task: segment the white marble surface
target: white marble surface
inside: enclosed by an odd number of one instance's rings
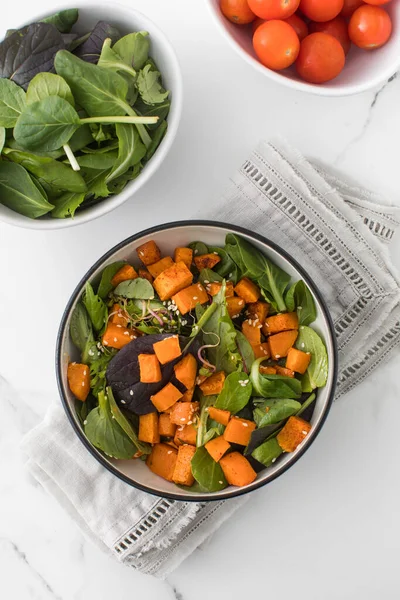
[[[201,600],[205,597],[235,600],[262,595],[267,598],[307,600],[394,600],[400,597],[398,562],[400,547],[398,408],[399,395],[398,360],[377,369],[376,374],[334,407],[320,437],[301,461],[280,479],[254,494],[244,511],[221,528],[205,548],[197,551],[164,582],[144,576],[109,559],[92,546],[50,497],[27,475],[18,445],[23,434],[42,418],[49,403],[58,401],[53,365],[55,338],[63,308],[76,282],[103,252],[132,233],[161,222],[198,215],[216,201],[229,176],[261,138],[281,134],[307,154],[334,165],[400,204],[398,181],[400,121],[399,108],[400,76],[376,91],[349,98],[328,99],[305,95],[273,84],[245,64],[220,37],[203,2],[136,0],[135,7],[149,15],[166,32],[179,54],[184,78],[184,112],[176,143],[157,175],[136,197],[106,217],[81,227],[47,233],[14,229],[0,223],[0,267],[2,275],[0,311],[0,597],[15,600],[97,600],[134,597],[143,600]],[[2,4],[1,34],[9,26],[53,6],[50,0],[33,3],[24,0]]]

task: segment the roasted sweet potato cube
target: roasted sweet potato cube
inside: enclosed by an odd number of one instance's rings
[[[239,317],[241,312],[245,307],[245,303],[244,299],[234,296],[236,297],[228,297],[226,298],[226,302],[227,310],[229,315],[232,319],[235,318]]]
[[[248,485],[256,479],[257,475],[248,460],[243,455],[238,452],[232,452],[223,457],[220,461],[220,463],[226,479],[229,484],[241,487]]]
[[[289,350],[287,354],[286,364],[286,368],[301,374],[305,373],[308,367],[311,360],[311,354],[308,352],[304,352],[292,347]]]
[[[259,287],[246,276],[239,281],[234,289],[235,289],[236,294],[245,300],[246,304],[251,303],[257,302],[261,294]]]
[[[156,355],[161,364],[165,364],[177,358],[181,355],[181,350],[178,335],[172,335],[172,336],[165,338],[162,340],[153,344],[153,348]]]
[[[189,445],[185,444],[180,446],[178,450],[178,456],[173,475],[173,481],[178,484],[187,486],[191,486],[195,482],[191,469],[191,461],[196,451],[196,447]]]
[[[271,357],[275,360],[278,360],[279,358],[286,357],[290,348],[292,347],[296,340],[298,335],[298,330],[292,330],[290,331],[286,331],[270,336],[268,339]]]
[[[183,425],[192,424],[195,416],[199,409],[199,402],[177,402],[174,406],[172,411],[170,415],[170,419],[172,423],[182,426]]]
[[[86,400],[88,395],[90,391],[90,369],[86,364],[82,364],[74,362],[68,365],[67,376],[69,387],[71,391],[77,399],[83,402]]]
[[[265,321],[263,328],[263,333],[266,335],[270,335],[281,332],[285,331],[298,329],[299,324],[298,317],[296,312],[289,313],[282,313],[268,317]]]
[[[194,387],[196,379],[197,369],[197,359],[191,354],[189,353],[177,363],[174,367],[175,375],[178,380],[189,389]]]
[[[140,441],[147,442],[153,444],[157,444],[160,440],[159,427],[159,421],[158,414],[155,412],[139,416],[139,430],[138,437]]]
[[[222,286],[222,282],[213,282],[207,284],[206,287],[207,292],[212,296],[213,296],[217,295],[220,291]],[[228,298],[234,297],[234,287],[232,282],[227,280],[226,284],[225,293],[225,297]]]
[[[280,366],[281,365],[276,365],[275,367],[277,375],[285,376],[293,378],[295,377],[295,372],[292,370],[288,368]]]
[[[230,449],[231,445],[225,440],[223,436],[218,437],[213,439],[204,445],[206,449],[215,462],[219,462],[223,455]]]
[[[159,383],[162,379],[162,375],[159,360],[155,354],[139,354],[138,359],[139,363],[140,375],[140,381],[144,383]]]
[[[151,283],[152,283],[154,279],[150,272],[146,269],[140,268],[138,271],[138,276],[147,280]]]
[[[162,273],[169,268],[175,264],[171,257],[167,256],[153,264],[152,265],[148,265],[148,269],[150,273],[153,278],[156,278]]]
[[[165,443],[158,443],[153,446],[151,454],[147,457],[146,463],[151,471],[169,481],[173,481],[173,475],[178,455],[178,451],[170,445]]]
[[[188,269],[190,270],[193,259],[193,251],[191,248],[185,247],[178,247],[175,249],[174,256],[174,260],[176,263],[181,262],[179,261],[184,262]]]
[[[277,374],[277,371],[275,367],[268,366],[264,366],[260,365],[259,370],[260,374],[265,375],[273,375]]]
[[[180,313],[183,315],[194,309],[197,304],[203,304],[207,303],[209,299],[206,291],[204,287],[199,283],[195,283],[183,289],[176,294],[172,295],[172,300],[176,305]]]
[[[111,283],[114,288],[118,286],[122,282],[128,280],[137,279],[138,275],[135,269],[130,265],[126,264],[117,272],[111,280]]]
[[[193,275],[184,262],[181,261],[171,266],[156,277],[153,284],[156,291],[162,301],[167,300],[192,283],[193,279]]]
[[[123,327],[127,327],[128,321],[128,316],[126,312],[122,309],[118,303],[115,303],[112,307],[109,314],[109,322],[110,322],[116,325],[122,325]]]
[[[231,413],[229,411],[213,407],[209,407],[208,410],[209,417],[219,423],[225,426],[227,425],[231,417]]]
[[[156,243],[152,239],[136,248],[136,251],[140,260],[142,261],[144,265],[148,266],[153,264],[160,260],[161,256],[161,252]]]
[[[210,376],[199,386],[204,396],[217,395],[222,391],[226,377],[224,371],[219,371],[221,372],[217,372]]]
[[[200,271],[204,269],[213,269],[221,260],[220,256],[216,253],[209,253],[207,254],[199,255],[194,257],[194,262],[198,270]]]
[[[158,392],[150,398],[152,402],[156,408],[159,412],[164,412],[176,403],[183,395],[173,384],[169,382],[166,386],[165,386]]]
[[[190,388],[186,390],[186,391],[183,395],[180,401],[185,402],[191,402],[193,399],[195,388],[195,386],[194,386]]]
[[[266,317],[267,317],[270,306],[267,302],[258,301],[257,302],[251,303],[247,305],[247,314],[251,320],[258,319],[261,324],[264,324]]]
[[[191,424],[190,425],[186,425],[177,428],[174,438],[174,443],[178,446],[182,444],[188,444],[196,446],[197,432],[195,425]]]
[[[290,416],[282,430],[277,434],[277,440],[282,449],[286,452],[293,452],[308,434],[311,429],[311,424],[297,416]]]
[[[252,344],[252,348],[256,359],[260,358],[264,358],[267,359],[270,357],[270,353],[269,346],[267,342],[264,342],[260,344]]]
[[[235,443],[240,445],[247,446],[250,440],[251,435],[252,431],[256,428],[256,424],[252,421],[247,420],[242,418],[234,417],[229,422],[226,427],[224,431],[223,436],[225,440],[231,443]]]
[[[252,346],[261,344],[261,325],[258,319],[254,320],[249,319],[242,322],[242,332]]]
[[[126,328],[121,325],[112,323],[109,322],[105,331],[102,337],[102,342],[104,346],[113,348],[120,349],[138,337],[137,333],[134,330]]]
[[[171,422],[170,418],[170,414],[164,413],[159,414],[159,435],[165,437],[174,437],[176,430],[176,425]]]

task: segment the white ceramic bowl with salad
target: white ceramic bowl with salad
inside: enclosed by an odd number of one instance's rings
[[[307,274],[307,265],[301,265],[273,243],[240,227],[205,221],[187,221],[158,226],[130,237],[106,253],[84,276],[73,293],[61,321],[56,351],[56,371],[61,399],[71,425],[90,453],[113,474],[133,486],[153,494],[180,500],[206,501],[228,498],[252,491],[281,475],[301,457],[314,440],[325,421],[333,399],[337,373],[337,353],[333,324],[323,299]]]
[[[182,109],[182,79],[177,57],[170,43],[161,30],[143,14],[127,6],[89,0],[83,4],[70,2],[56,5],[51,15],[61,14],[61,20],[43,23],[51,14],[41,14],[28,18],[22,23],[6,23],[11,28],[40,23],[40,29],[26,32],[37,40],[46,39],[42,47],[50,47],[49,56],[36,58],[34,45],[15,65],[18,76],[9,74],[1,58],[14,53],[13,46],[21,43],[10,29],[0,46],[0,124],[7,130],[0,128],[0,138],[3,151],[0,179],[0,220],[16,226],[35,229],[56,229],[82,224],[106,214],[128,200],[151,178],[165,158],[176,136]],[[92,85],[96,99],[111,90],[113,108],[107,105],[107,101],[101,106],[85,95],[96,77],[92,67],[98,64],[100,56],[104,78]],[[59,131],[60,135],[47,140],[43,133],[50,118],[65,112],[67,123],[72,126]],[[15,111],[5,111],[1,98],[8,94],[12,99]],[[132,122],[117,124],[110,115],[129,117]],[[56,63],[57,77],[42,73],[51,69],[58,48]],[[41,109],[40,126],[34,132],[30,127],[32,121],[39,122],[37,101]],[[137,115],[148,120],[144,124],[131,125]],[[149,32],[136,39],[124,37],[134,32]],[[57,161],[44,164],[43,156]],[[40,70],[31,64],[36,60],[41,64]],[[73,12],[76,7],[78,12],[75,24]],[[4,43],[12,45],[4,53]],[[76,106],[85,108],[77,115]],[[15,190],[14,181],[22,182]],[[87,39],[87,34],[94,31],[94,36]],[[121,111],[113,105],[123,104]],[[26,38],[27,48],[32,41]],[[73,155],[66,150],[67,143]],[[46,94],[57,98],[45,98]]]
[[[253,36],[252,25],[237,25],[227,19],[222,13],[220,7],[221,0],[206,0],[211,16],[227,43],[252,67],[269,79],[279,84],[304,92],[324,96],[340,96],[353,95],[375,88],[384,83],[400,69],[400,3],[396,0],[387,0],[388,3],[376,8],[383,9],[390,15],[393,29],[389,41],[379,48],[366,51],[353,45],[346,59],[346,63],[340,74],[330,81],[321,84],[309,83],[301,79],[293,66],[279,71],[272,70],[263,65],[258,59],[252,43]]]

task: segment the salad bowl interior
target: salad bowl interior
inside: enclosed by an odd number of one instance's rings
[[[311,444],[322,427],[330,408],[333,398],[337,372],[337,355],[333,325],[324,301],[305,271],[306,266],[301,266],[274,244],[259,236],[239,227],[204,221],[189,221],[168,224],[153,228],[135,235],[113,248],[97,262],[83,278],[74,291],[64,313],[60,327],[56,351],[56,370],[61,400],[72,426],[82,442],[95,458],[116,476],[133,486],[156,495],[179,500],[196,501],[218,500],[232,497],[249,492],[271,481],[282,474],[298,460]],[[311,420],[311,431],[294,452],[283,454],[279,461],[260,472],[254,482],[243,487],[230,486],[220,491],[209,493],[193,493],[155,475],[142,460],[116,460],[108,457],[91,445],[85,435],[80,421],[76,413],[75,399],[69,388],[67,378],[67,369],[70,361],[80,361],[79,352],[72,342],[69,332],[72,312],[81,298],[86,281],[90,281],[94,285],[99,283],[101,273],[106,266],[119,260],[124,260],[135,266],[139,266],[136,250],[138,246],[150,240],[154,240],[161,250],[163,256],[172,254],[177,246],[186,246],[195,241],[201,241],[210,246],[224,246],[227,233],[237,234],[252,244],[268,258],[291,275],[293,283],[302,278],[308,286],[314,299],[318,316],[311,326],[322,338],[326,347],[329,365],[326,385],[318,389],[315,405]]]

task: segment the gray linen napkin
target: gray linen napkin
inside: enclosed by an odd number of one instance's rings
[[[400,296],[399,279],[390,260],[387,246],[392,241],[400,223],[400,211],[363,190],[349,184],[319,166],[306,161],[298,152],[280,142],[275,145],[264,143],[252,154],[232,180],[228,189],[211,218],[244,226],[263,235],[279,244],[305,266],[327,301],[334,321],[339,347],[339,383],[337,396],[343,395],[364,378],[400,345]],[[157,498],[130,487],[113,476],[90,455],[76,436],[59,406],[52,406],[43,423],[30,432],[23,441],[23,448],[29,456],[29,467],[34,476],[60,503],[85,534],[99,546],[122,562],[148,574],[164,578],[246,501],[245,497],[222,502],[189,503]]]

